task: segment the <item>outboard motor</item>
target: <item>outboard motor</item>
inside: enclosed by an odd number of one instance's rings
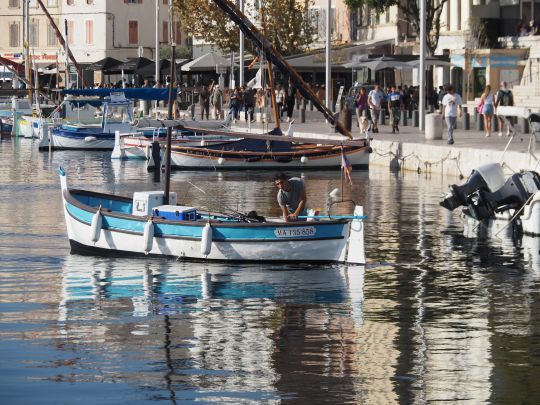
[[[450,186],[450,191],[444,198],[440,205],[452,211],[459,206],[465,206],[464,213],[478,220],[483,220],[489,218],[494,218],[496,213],[512,209],[519,209],[525,204],[530,196],[540,189],[540,176],[535,172],[531,171],[513,174],[505,181],[502,169],[499,164],[488,164],[473,170],[466,183],[461,186],[454,185]]]

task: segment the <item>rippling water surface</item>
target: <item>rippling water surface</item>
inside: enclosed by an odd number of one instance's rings
[[[473,403],[540,403],[540,346],[539,261],[540,238],[514,238],[510,229],[485,229],[463,222],[458,213],[449,213],[437,205],[444,189],[457,179],[413,173],[397,174],[374,168],[369,172],[353,171],[354,187],[345,186],[344,197],[363,204],[369,219],[366,229],[367,266],[290,266],[187,263],[170,260],[118,259],[71,255],[65,232],[56,166],[66,167],[70,186],[129,196],[135,191],[161,188],[138,162],[113,162],[102,152],[71,152],[39,153],[35,141],[11,140],[0,142],[0,397],[1,403],[129,403],[152,402],[185,403],[364,403],[368,404],[446,402]],[[170,186],[186,204],[278,215],[271,172],[186,173],[175,172]],[[310,206],[328,209],[328,193],[340,185],[339,172],[304,172]]]

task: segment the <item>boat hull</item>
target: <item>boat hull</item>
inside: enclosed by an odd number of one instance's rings
[[[306,153],[298,152],[291,154],[266,154],[260,158],[255,152],[252,157],[247,155],[244,157],[233,157],[221,156],[217,153],[208,154],[201,148],[199,154],[195,151],[183,152],[172,150],[171,157],[171,163],[172,167],[178,170],[242,170],[246,169],[265,170],[304,170],[327,169],[341,169],[342,161],[341,151],[334,149],[332,153],[328,153],[320,155],[314,154],[310,156],[311,152],[306,150]],[[369,166],[369,156],[370,152],[368,147],[359,147],[346,152],[347,157],[353,168],[367,169]]]
[[[540,192],[536,192],[529,203],[525,205],[523,210],[523,214],[520,218],[523,232],[526,234],[534,236],[540,236]]]
[[[77,150],[112,150],[114,146],[114,133],[109,133],[85,131],[73,131],[56,128],[51,131],[50,140],[52,149],[57,150],[64,150],[68,149]],[[48,141],[48,137],[44,137],[44,142],[41,142],[39,149],[41,150],[49,148]]]
[[[68,190],[63,192],[64,200],[64,211],[69,241],[74,253],[93,254],[112,256],[149,256],[170,257],[178,259],[229,261],[275,262],[344,262],[346,257],[350,223],[344,220],[288,223],[280,222],[252,223],[224,223],[215,221],[211,222],[212,233],[210,250],[207,254],[203,254],[204,232],[206,221],[171,221],[160,219],[153,219],[154,229],[149,247],[146,239],[145,228],[148,218],[131,216],[127,213],[114,213],[102,211],[102,224],[97,238],[92,224],[96,209],[84,205],[72,198]]]

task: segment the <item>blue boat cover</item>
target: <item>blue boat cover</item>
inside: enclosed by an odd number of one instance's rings
[[[279,152],[291,152],[293,149],[290,142],[269,141],[254,139],[244,139],[240,140],[227,143],[221,143],[214,145],[210,145],[206,146],[206,149],[220,151],[220,150],[229,151],[239,151],[263,153],[268,151]],[[267,142],[270,144],[268,148]]]
[[[159,100],[168,101],[168,88],[100,88],[98,89],[77,89],[63,90],[62,94],[66,95],[85,96],[94,96],[105,97],[110,96],[111,93],[123,93],[126,98],[149,100]],[[176,99],[177,93],[177,88],[172,88],[173,95],[173,99]]]

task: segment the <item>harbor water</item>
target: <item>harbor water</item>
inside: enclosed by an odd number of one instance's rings
[[[289,173],[304,177],[310,207],[342,214],[353,207],[351,201],[364,205],[367,266],[195,263],[164,259],[111,258],[71,255],[66,235],[56,167],[65,167],[70,187],[131,196],[134,191],[161,189],[140,161],[112,162],[106,152],[37,152],[37,140],[11,139],[0,142],[0,402],[6,404],[229,403],[326,403],[377,404],[410,403],[531,404],[540,402],[540,239],[515,235],[511,227],[494,229],[475,226],[438,205],[448,185],[462,180],[411,172],[395,174],[384,168],[352,172],[353,186],[343,186],[344,203],[332,205],[329,193],[341,185],[340,172]],[[244,212],[255,210],[261,215],[279,215],[272,172],[259,171],[238,172],[172,172],[171,188],[183,205]]]

